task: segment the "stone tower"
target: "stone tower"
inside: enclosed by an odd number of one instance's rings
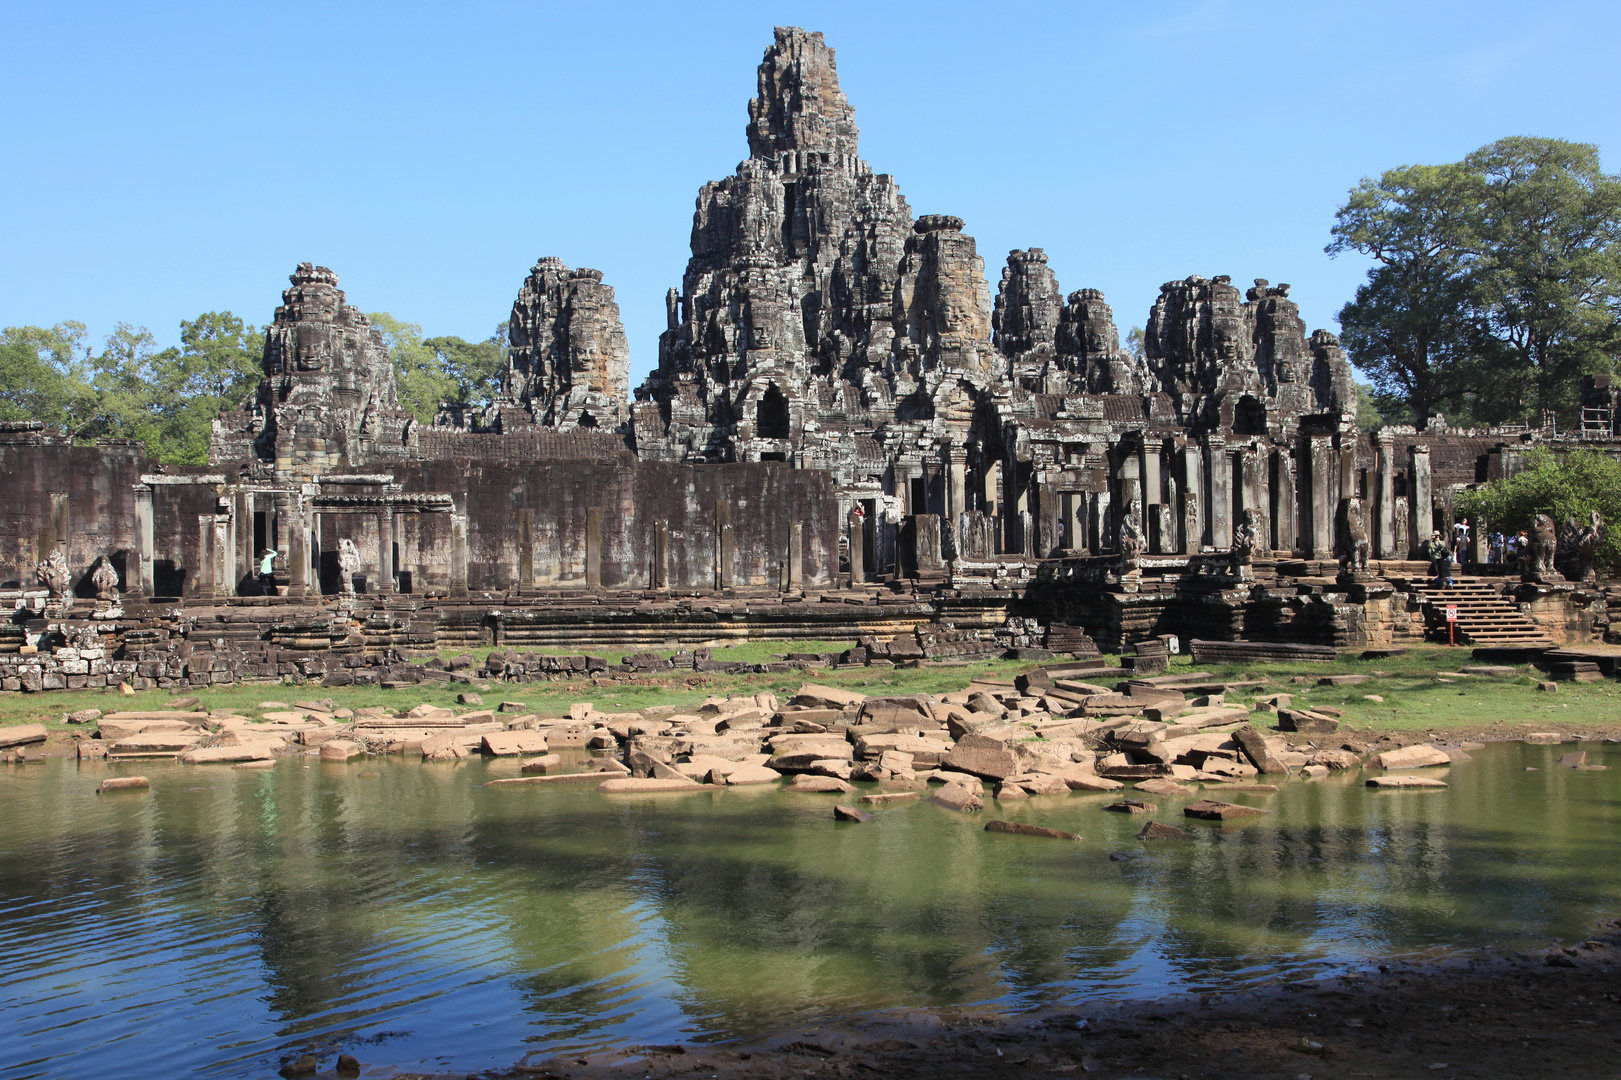
[[[601,270],[569,268],[557,257],[543,257],[537,262],[519,291],[510,319],[508,363],[493,411],[502,430],[524,421],[566,431],[581,427],[618,431],[627,421],[629,402],[628,346],[613,288],[604,284]]]

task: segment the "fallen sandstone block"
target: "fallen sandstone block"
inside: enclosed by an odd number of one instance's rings
[[[678,779],[666,778],[648,778],[618,777],[598,783],[598,791],[606,793],[629,793],[648,792],[693,791],[703,790],[705,786],[684,777]],[[540,779],[538,778],[519,778],[523,779]]]
[[[519,730],[484,734],[481,739],[481,748],[484,753],[493,756],[515,756],[527,754],[546,754],[548,746],[544,738],[534,731]]]
[[[1366,781],[1366,786],[1376,788],[1445,788],[1450,786],[1442,781],[1426,778],[1406,776],[1383,776],[1371,778]]]
[[[856,823],[865,823],[871,820],[871,814],[856,807],[839,804],[834,807],[833,815],[835,820]]]
[[[1148,822],[1137,835],[1138,840],[1176,839],[1194,839],[1196,834],[1174,826],[1159,822]]]
[[[1075,833],[1034,825],[997,820],[993,820],[986,823],[984,830],[990,832],[1066,840],[1079,841],[1082,837]]]
[[[364,755],[364,750],[358,743],[348,740],[330,740],[321,745],[319,753],[321,762],[343,763]]]
[[[178,760],[185,764],[200,764],[231,763],[260,760],[273,760],[275,755],[271,749],[262,743],[239,746],[222,746],[190,749],[181,754]]]
[[[150,783],[147,777],[141,776],[128,776],[104,779],[97,789],[97,794],[125,790],[145,790],[150,788]]]
[[[0,728],[0,750],[46,741],[48,734],[44,724],[24,724]]]
[[[931,795],[929,800],[948,809],[965,812],[983,809],[982,789],[977,779],[972,784],[960,782],[948,783]]]
[[[1265,815],[1271,812],[1265,809],[1223,802],[1215,800],[1204,799],[1184,807],[1184,816],[1209,820],[1226,820],[1243,817]]]
[[[1375,755],[1370,761],[1370,765],[1377,768],[1392,769],[1406,769],[1450,764],[1452,759],[1446,752],[1428,744],[1416,744],[1411,746],[1385,751]]]

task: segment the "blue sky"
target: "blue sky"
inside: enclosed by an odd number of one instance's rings
[[[964,217],[995,284],[1009,248],[1043,246],[1064,289],[1103,288],[1123,329],[1142,324],[1162,282],[1196,273],[1291,282],[1309,328],[1328,327],[1366,270],[1359,260],[1322,254],[1336,207],[1359,178],[1402,164],[1449,162],[1498,137],[1527,133],[1599,144],[1613,165],[1621,7],[1613,3],[1230,3],[1219,0],[1113,4],[795,3],[10,4],[5,17],[0,225],[0,326],[82,319],[98,337],[122,319],[177,341],[179,320],[217,309],[267,323],[296,262],[310,260],[336,269],[352,303],[420,323],[427,333],[483,338],[504,318],[529,267],[542,254],[601,269],[615,288],[631,341],[633,381],[655,364],[665,289],[681,280],[698,186],[730,174],[746,153],[746,103],[774,24],[825,31],[861,129],[861,152],[876,170],[894,175],[914,211]]]

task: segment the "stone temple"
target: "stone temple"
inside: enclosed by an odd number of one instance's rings
[[[1166,282],[1152,307],[1140,356],[1124,350],[1113,310],[1097,289],[1062,290],[1040,247],[1009,252],[993,293],[982,256],[960,217],[913,213],[896,181],[861,158],[855,117],[822,34],[778,28],[747,110],[748,159],[698,192],[686,275],[667,295],[657,368],[633,391],[616,293],[600,272],[541,257],[518,287],[501,389],[486,409],[448,402],[429,426],[401,411],[384,340],[326,267],[300,264],[273,315],[257,398],[216,421],[209,468],[161,467],[132,442],[79,445],[33,422],[0,426],[0,472],[10,496],[0,521],[0,600],[16,610],[2,651],[91,629],[132,656],[208,641],[231,654],[216,675],[313,677],[340,664],[383,679],[401,649],[458,643],[664,645],[756,638],[916,636],[926,655],[957,655],[1088,639],[1109,650],[1169,637],[1347,646],[1397,644],[1437,633],[1440,601],[1426,588],[1422,548],[1434,528],[1451,535],[1459,492],[1517,469],[1533,444],[1621,451],[1616,387],[1590,377],[1580,420],[1540,429],[1358,428],[1352,370],[1334,334],[1305,328],[1287,284],[1197,276]],[[1609,626],[1602,591],[1553,571],[1485,590],[1472,641],[1589,641]],[[275,549],[275,595],[261,595],[255,553]],[[51,682],[0,660],[0,687]],[[100,676],[175,679],[169,666]],[[1468,561],[1487,562],[1477,521]]]

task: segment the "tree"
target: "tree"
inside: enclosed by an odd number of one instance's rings
[[[1339,314],[1343,341],[1353,362],[1370,377],[1377,395],[1405,398],[1420,422],[1442,410],[1484,423],[1524,416],[1529,409],[1566,407],[1573,401],[1578,374],[1608,369],[1610,353],[1620,344],[1621,179],[1601,173],[1595,147],[1546,139],[1510,138],[1485,146],[1457,164],[1403,167],[1360,182],[1337,214],[1328,254],[1358,251],[1375,259],[1367,281]]]
[[[1458,507],[1465,515],[1484,521],[1490,529],[1509,533],[1529,529],[1536,514],[1548,514],[1558,527],[1571,517],[1585,525],[1591,511],[1598,510],[1607,526],[1597,558],[1601,570],[1613,571],[1621,566],[1621,463],[1596,451],[1575,450],[1559,458],[1540,445],[1531,450],[1527,467],[1510,478],[1496,480],[1460,495]]]
[[[1581,374],[1611,371],[1621,339],[1621,178],[1602,173],[1597,146],[1538,138],[1506,138],[1470,154],[1463,163],[1479,193],[1472,238],[1476,280],[1486,328],[1507,361],[1495,364],[1492,398],[1521,416],[1530,408],[1559,409],[1572,404]]]
[[[0,420],[12,421],[36,419],[70,432],[81,425],[92,395],[80,351],[85,349],[86,327],[82,323],[70,321],[48,328],[29,326],[0,328]]]
[[[486,405],[494,396],[505,361],[504,327],[487,341],[472,343],[454,335],[423,339],[421,326],[397,319],[388,313],[373,313],[368,317],[381,329],[394,365],[401,408],[411,412],[422,423],[431,423],[443,402],[463,402],[475,405]]]

